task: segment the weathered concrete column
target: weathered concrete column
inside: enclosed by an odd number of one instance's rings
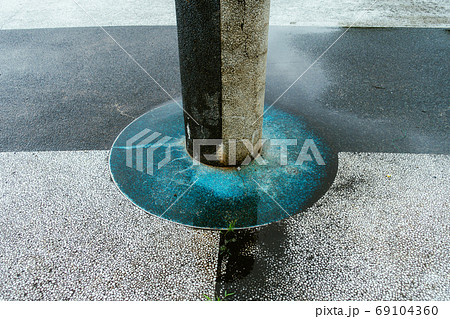
[[[194,158],[195,149],[200,150],[199,159],[202,163],[225,166],[238,165],[250,155],[249,144],[256,145],[260,140],[262,133],[262,117],[264,104],[265,77],[270,0],[176,0],[177,21],[181,77],[187,150]],[[220,141],[216,145],[200,146],[205,139]],[[217,161],[204,156],[209,154],[218,154]],[[246,146],[243,140],[249,141]]]

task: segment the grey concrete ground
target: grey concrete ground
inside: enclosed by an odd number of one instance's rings
[[[269,226],[246,236],[253,237],[252,244],[242,248],[238,256],[248,268],[248,273],[243,276],[227,273],[230,262],[222,268],[222,278],[218,284],[221,295],[225,290],[236,292],[235,298],[242,300],[450,300],[450,156],[444,155],[365,153],[340,153],[338,173],[332,188],[309,210],[283,222]]]
[[[438,0],[347,0],[343,1],[329,0],[271,0],[271,8],[270,25],[324,26],[351,26],[390,27],[446,27],[450,26],[449,14],[450,2]],[[74,0],[2,0],[0,14],[0,29],[19,29],[73,27],[83,27],[100,25],[107,26],[154,25],[176,25],[174,0],[138,0],[116,1],[111,0],[103,1],[76,0],[96,21],[91,20],[77,5]]]
[[[204,299],[203,294],[214,296],[214,287],[219,237],[217,233],[193,230],[148,216],[125,199],[110,179],[106,151],[72,152],[0,153],[0,299],[15,300],[148,300],[193,300]]]
[[[215,294],[219,233],[193,230],[151,217],[129,203],[115,188],[109,176],[106,151],[44,152],[0,153],[0,299],[139,299],[156,300],[201,299],[203,294],[211,296]],[[239,258],[245,258],[238,272],[231,274],[233,264],[223,264],[221,270],[226,280],[218,279],[216,293],[235,292],[234,299],[364,300],[448,300],[450,296],[450,223],[449,155],[340,153],[337,178],[329,192],[308,211],[285,221],[256,231],[252,246],[244,247]]]

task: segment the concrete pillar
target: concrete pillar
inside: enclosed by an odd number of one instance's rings
[[[180,65],[187,151],[203,163],[222,166],[238,165],[250,155],[249,146],[258,144],[262,134],[262,118],[264,103],[265,77],[270,0],[176,0],[177,21]],[[214,145],[200,146],[205,139],[212,141]],[[213,159],[207,154],[217,154],[217,159]],[[200,150],[200,154],[194,154],[196,149]],[[250,141],[245,144],[244,140]]]

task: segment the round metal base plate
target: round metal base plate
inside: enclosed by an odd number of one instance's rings
[[[215,167],[197,163],[186,151],[183,118],[183,112],[179,105],[172,103],[155,108],[135,120],[122,131],[115,141],[111,150],[109,162],[112,178],[122,193],[136,205],[152,215],[191,227],[218,230],[232,227],[236,229],[255,227],[282,220],[302,211],[314,203],[327,191],[334,179],[337,168],[337,155],[324,140],[320,137],[299,118],[274,107],[264,115],[263,134],[264,143],[261,157],[247,165],[230,168]]]

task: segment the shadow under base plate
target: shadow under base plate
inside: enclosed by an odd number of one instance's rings
[[[160,106],[146,113],[127,126],[116,139],[110,153],[110,167],[112,178],[122,193],[136,205],[152,215],[174,222],[196,228],[219,230],[231,227],[238,229],[261,226],[287,218],[306,209],[326,192],[333,182],[337,168],[337,154],[301,119],[279,109],[272,108],[264,115],[263,136],[265,140],[260,158],[240,167],[224,168],[205,165],[193,160],[186,151],[182,108],[176,102]]]

